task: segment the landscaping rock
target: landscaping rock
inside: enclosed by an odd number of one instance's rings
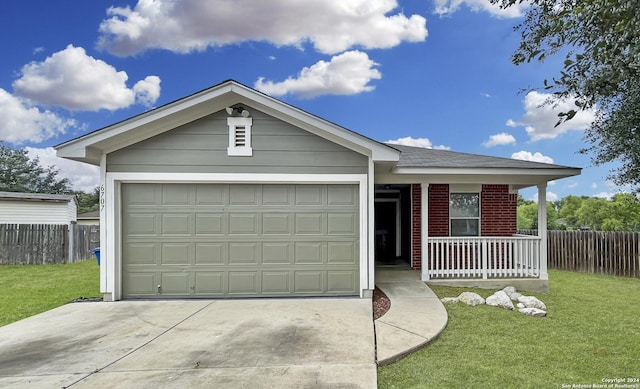
[[[530,307],[532,308],[523,308],[519,309],[519,312],[529,316],[540,317],[545,317],[547,313],[543,310]]]
[[[503,289],[503,290],[509,297],[512,301],[516,301],[516,303],[521,295],[522,297],[522,294],[518,293],[515,287],[511,286],[508,286]]]
[[[502,289],[510,298],[512,294],[517,292],[516,288],[512,286],[508,286]]]
[[[473,306],[484,304],[499,307],[508,310],[515,310],[513,301],[517,302],[518,311],[525,315],[537,317],[543,317],[547,315],[547,307],[543,302],[534,296],[524,296],[516,291],[516,287],[508,286],[496,292],[485,300],[479,295],[473,292],[463,292],[457,297],[445,297],[441,299],[442,303],[462,302],[468,305]]]
[[[541,310],[546,311],[547,309],[546,305],[540,300],[533,296],[522,296],[517,300],[521,303],[524,304],[526,308],[536,308]]]
[[[510,295],[509,296],[512,301],[518,302],[520,297],[522,297],[522,294],[516,292]]]
[[[512,302],[508,295],[503,291],[501,290],[488,297],[485,304],[498,307],[509,310],[515,310]]]
[[[485,303],[485,300],[479,295],[473,292],[463,292],[458,296],[458,300],[468,305],[472,306],[481,305]]]

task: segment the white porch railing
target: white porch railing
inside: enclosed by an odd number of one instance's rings
[[[429,237],[427,241],[428,247],[426,269],[427,279],[468,278],[478,278],[482,279],[499,278],[540,278],[540,238],[536,236],[517,235],[509,237]]]

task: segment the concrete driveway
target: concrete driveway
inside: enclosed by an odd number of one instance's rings
[[[78,303],[70,304],[0,328],[0,387],[99,388],[375,388],[377,383],[371,301],[367,299],[319,299],[196,300],[192,301],[129,301],[110,303]]]

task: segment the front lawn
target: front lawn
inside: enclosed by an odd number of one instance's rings
[[[552,388],[606,385],[605,379],[619,378],[624,380],[640,378],[640,279],[588,275],[563,271],[550,271],[550,294],[532,294],[544,301],[548,308],[548,316],[541,318],[524,316],[518,312],[487,306],[470,307],[462,303],[446,303],[449,319],[447,327],[437,340],[423,349],[393,364],[378,369],[379,388]],[[473,291],[486,298],[494,292],[483,289],[434,287],[433,291],[440,297],[456,297],[463,291]],[[632,385],[640,383],[629,380]]]
[[[0,265],[0,326],[8,324],[62,305],[76,298],[100,296],[99,289],[99,267],[95,259],[69,264],[43,265]]]

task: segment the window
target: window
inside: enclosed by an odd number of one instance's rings
[[[252,118],[248,117],[229,117],[227,120],[229,128],[229,146],[227,150],[229,156],[252,156],[251,135]]]
[[[480,228],[480,197],[479,193],[450,193],[450,235],[453,236],[479,236]]]

